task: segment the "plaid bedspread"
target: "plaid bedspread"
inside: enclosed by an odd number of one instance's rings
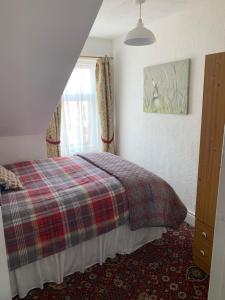
[[[67,248],[111,230],[127,222],[128,218],[128,205],[125,194],[125,189],[116,178],[78,156],[68,158],[59,158],[24,162],[11,165],[7,167],[17,174],[24,187],[24,190],[13,192],[7,192],[3,193],[1,199],[3,220],[7,251],[9,269],[12,270],[40,259],[59,252]]]
[[[121,182],[125,189],[129,207],[129,219],[130,229],[135,230],[143,227],[152,226],[157,226],[178,227],[185,219],[187,212],[186,208],[170,185],[162,179],[154,174],[142,168],[115,155],[108,153],[89,153],[80,155],[83,158],[101,168],[117,178]]]

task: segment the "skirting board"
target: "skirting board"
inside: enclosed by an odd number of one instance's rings
[[[192,212],[188,211],[185,221],[186,222],[190,225],[194,227],[195,227],[195,216]]]

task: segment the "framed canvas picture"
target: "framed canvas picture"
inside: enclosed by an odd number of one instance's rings
[[[188,101],[189,79],[190,59],[185,59],[185,60],[168,63],[160,65],[146,67],[144,70],[144,112],[151,113],[178,114],[188,114]]]

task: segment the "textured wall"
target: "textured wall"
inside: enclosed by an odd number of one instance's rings
[[[185,12],[165,18],[153,23],[151,27],[156,36],[157,41],[154,45],[145,47],[133,47],[125,46],[120,38],[114,41],[115,92],[117,121],[116,126],[118,151],[124,157],[143,166],[166,179],[175,189],[190,211],[194,213],[195,207],[200,133],[204,70],[204,58],[205,54],[214,52],[225,51],[225,21],[224,16],[225,4],[223,0],[193,2]],[[143,114],[143,67],[179,60],[187,58],[191,58],[189,115]]]

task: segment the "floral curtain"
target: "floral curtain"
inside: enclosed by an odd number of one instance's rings
[[[57,106],[56,111],[55,111],[51,120],[48,128],[46,134],[47,152],[47,156],[50,157],[59,157],[60,155],[60,137],[61,117],[61,100],[60,102]]]
[[[98,59],[96,65],[96,86],[98,106],[99,113],[100,119],[100,129],[101,135],[102,151],[114,153],[115,152],[114,147],[114,132],[113,109],[112,88],[112,84],[110,59],[106,55],[106,57]]]

